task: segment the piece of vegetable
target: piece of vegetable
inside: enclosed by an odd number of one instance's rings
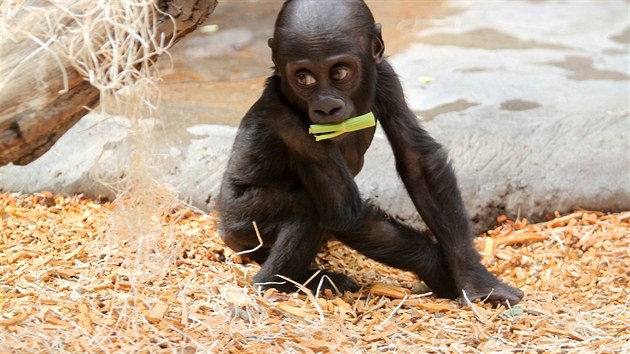
[[[340,123],[332,124],[316,124],[310,125],[309,133],[315,135],[315,140],[319,141],[333,138],[348,132],[356,131],[375,126],[376,122],[375,118],[372,112],[366,114],[348,119]]]

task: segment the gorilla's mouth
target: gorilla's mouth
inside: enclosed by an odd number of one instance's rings
[[[340,123],[328,124],[312,124],[309,129],[309,133],[314,135],[316,141],[331,139],[346,133],[360,130],[375,126],[376,122],[375,118],[372,112],[365,113],[366,114],[355,117],[349,118]]]

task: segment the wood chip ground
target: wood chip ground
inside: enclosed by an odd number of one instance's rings
[[[217,234],[215,216],[195,212],[182,206],[161,217],[164,240],[147,252],[163,261],[161,271],[142,273],[138,256],[124,239],[114,243],[108,236],[110,214],[118,205],[98,202],[79,196],[57,196],[47,193],[30,195],[0,194],[0,354],[19,353],[426,353],[630,353],[630,212],[607,214],[581,210],[568,215],[551,215],[546,223],[530,224],[525,220],[512,221],[500,215],[497,227],[475,240],[488,268],[505,281],[524,290],[526,297],[514,308],[494,308],[481,302],[462,308],[454,301],[434,298],[411,274],[383,266],[356,253],[337,242],[329,242],[317,261],[323,268],[343,270],[361,283],[361,292],[336,295],[329,291],[317,297],[308,294],[256,293],[248,283],[259,267],[253,263],[244,263],[225,248]]]

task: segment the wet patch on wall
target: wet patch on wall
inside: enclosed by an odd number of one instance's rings
[[[504,33],[492,28],[479,28],[467,32],[459,33],[441,33],[419,37],[424,44],[439,45],[448,45],[466,48],[472,48],[492,50],[514,50],[537,49],[569,49],[571,48],[561,44],[531,40],[524,40],[509,34]]]
[[[478,105],[478,103],[472,102],[465,99],[461,99],[456,101],[443,104],[427,110],[417,110],[413,112],[419,115],[424,122],[432,120],[437,116],[441,114],[455,112],[459,112],[464,111],[470,108]]]
[[[565,69],[571,72],[568,76],[569,79],[578,81],[593,80],[610,80],[617,81],[630,80],[630,76],[622,72],[610,70],[601,70],[594,67],[592,59],[587,57],[567,56],[564,61],[556,61],[548,62],[548,64]]]
[[[513,99],[511,100],[505,101],[501,103],[501,110],[512,111],[524,111],[534,109],[541,107],[540,103],[518,99]]]
[[[623,44],[630,44],[630,27],[626,27],[623,31],[618,34],[610,36],[609,38],[614,41]]]

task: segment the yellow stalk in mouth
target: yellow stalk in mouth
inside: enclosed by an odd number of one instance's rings
[[[340,123],[330,124],[312,124],[309,129],[309,133],[315,135],[315,140],[319,141],[333,138],[348,132],[356,131],[375,126],[376,122],[375,118],[372,112],[370,112],[363,115],[351,118],[348,119]]]

